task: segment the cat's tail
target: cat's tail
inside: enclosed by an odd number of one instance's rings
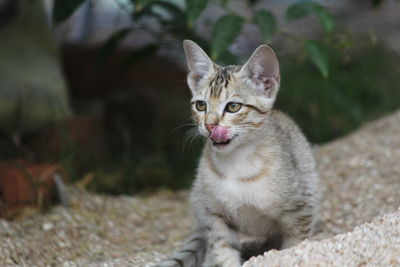
[[[195,232],[197,233],[192,234],[181,249],[168,259],[157,264],[152,267],[198,267],[202,266],[202,265],[206,251],[206,242],[203,233],[199,232]]]

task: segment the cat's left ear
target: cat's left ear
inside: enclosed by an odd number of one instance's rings
[[[189,69],[189,73],[187,77],[187,80],[189,87],[192,91],[193,94],[201,89],[201,81],[211,73],[214,71],[215,64],[213,62],[201,48],[197,44],[192,41],[188,40],[183,40],[183,47],[185,52],[187,64]]]
[[[260,45],[255,51],[241,69],[239,75],[245,82],[245,84],[255,90],[256,94],[264,96],[269,100],[273,102],[275,99],[279,88],[280,78],[279,63],[275,54],[271,47],[267,45]]]

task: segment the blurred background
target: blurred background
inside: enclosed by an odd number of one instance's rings
[[[347,134],[367,122],[397,109],[400,105],[400,0],[342,0],[330,1],[260,0],[33,0],[0,0],[0,200],[13,199],[21,190],[30,191],[36,201],[43,201],[49,182],[44,181],[54,173],[61,173],[65,182],[90,190],[112,194],[132,194],[162,188],[180,189],[190,186],[203,141],[187,134],[190,129],[190,93],[186,84],[186,65],[181,43],[183,39],[192,39],[202,46],[216,62],[223,64],[242,64],[259,44],[268,43],[275,49],[281,64],[282,83],[276,106],[293,117],[313,144],[321,144]]]

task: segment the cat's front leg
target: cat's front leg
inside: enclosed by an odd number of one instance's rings
[[[313,219],[312,208],[302,210],[297,213],[289,213],[285,218],[283,226],[283,236],[282,249],[290,248],[296,245],[311,235],[313,226]]]
[[[229,227],[226,223],[223,217],[217,214],[210,214],[208,218],[209,226],[207,236],[207,245],[208,243],[206,258],[203,266],[208,267],[237,267],[241,266],[240,245],[238,234],[235,230]]]

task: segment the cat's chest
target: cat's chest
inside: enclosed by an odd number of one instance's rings
[[[205,154],[200,163],[199,169],[200,177],[206,185],[207,191],[220,203],[228,210],[236,210],[244,206],[251,206],[261,210],[268,210],[279,198],[279,183],[277,183],[276,174],[279,173],[279,163],[266,153],[262,154],[253,149],[248,149],[223,158],[218,158],[210,154]]]
[[[207,181],[209,190],[211,190],[211,194],[226,210],[235,211],[240,209],[245,206],[251,206],[257,209],[267,212],[271,210],[272,213],[273,207],[279,200],[279,195],[275,192],[278,192],[278,185],[275,183],[274,178],[261,170],[257,172],[248,172],[254,175],[247,179],[242,176],[238,175],[238,172],[233,172],[233,175],[221,178],[220,176],[214,175],[209,176]]]
[[[251,181],[245,182],[238,179],[229,178],[217,180],[214,181],[214,185],[212,188],[213,194],[217,200],[227,206],[228,210],[235,210],[245,205],[249,205],[262,208],[265,205],[263,204],[275,194],[271,190],[271,185],[269,186],[267,181],[264,180],[268,177],[264,177],[257,181]]]
[[[246,180],[244,179],[257,176],[263,172],[265,172],[271,167],[267,165],[265,158],[261,156],[257,153],[253,152],[253,149],[248,149],[246,150],[242,149],[241,153],[232,153],[231,155],[227,155],[223,157],[218,157],[214,155],[209,155],[207,158],[207,167],[215,171],[215,174],[223,180],[227,180],[234,181],[234,180],[241,181]]]
[[[278,216],[279,210],[275,207],[278,207],[279,197],[271,188],[267,182],[251,183],[245,183],[245,184],[232,180],[228,179],[214,184],[213,193],[214,197],[218,204],[210,209],[216,208],[216,212],[225,215],[238,230],[238,231],[249,235],[266,234],[270,229],[270,225]]]

